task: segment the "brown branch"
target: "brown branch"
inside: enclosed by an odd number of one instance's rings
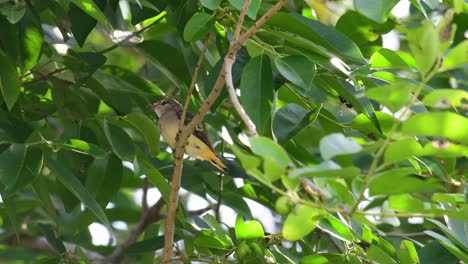
[[[143,180],[143,185],[142,192],[143,190],[142,199],[142,211],[145,212],[148,210],[148,203],[147,198],[149,183],[148,178],[145,177]]]
[[[188,90],[181,117],[179,124],[179,129],[176,137],[177,141],[174,156],[175,161],[171,189],[170,198],[169,196],[168,213],[165,225],[165,233],[163,255],[163,259],[162,263],[169,263],[172,256],[172,246],[174,242],[174,232],[175,218],[178,202],[178,195],[180,187],[183,167],[182,161],[185,150],[185,145],[188,139],[188,136],[183,142],[178,139],[182,132],[184,125],[190,99],[192,93],[198,78],[198,74],[202,64],[207,47],[208,42],[210,35],[210,31],[206,36],[203,42],[203,47],[199,56],[192,78],[191,84]]]
[[[225,83],[225,71],[221,71],[217,79],[211,92],[202,105],[197,113],[189,124],[183,128],[176,143],[176,146],[174,156],[174,167],[171,192],[169,200],[169,205],[168,214],[165,227],[165,239],[162,263],[169,264],[172,258],[172,248],[174,240],[174,233],[175,217],[178,199],[178,191],[180,187],[182,168],[182,160],[184,152],[184,147],[189,137],[197,125],[200,124],[203,119],[217,98],[218,98]],[[274,6],[251,27],[247,31],[238,41],[231,43],[228,52],[226,56],[231,56],[237,52],[241,46],[249,37],[253,35],[258,28],[262,25],[276,12],[286,3],[286,0],[279,0],[277,4]],[[223,70],[225,66],[223,63]]]
[[[207,47],[208,41],[211,34],[212,33],[208,32],[205,37],[203,41],[203,47],[199,56],[193,75],[190,87],[189,87],[184,105],[183,110],[179,124],[179,129],[178,133],[180,134],[183,127],[191,96],[196,83],[198,78],[198,74],[202,64]]]
[[[232,104],[250,132],[253,136],[257,136],[258,134],[256,130],[256,126],[247,114],[242,106],[238,100],[237,95],[235,91],[232,79],[232,67],[235,61],[235,56],[232,58],[226,56],[224,63],[224,69],[225,73],[226,85],[229,95]]]
[[[140,235],[144,232],[148,225],[152,223],[160,220],[164,218],[164,214],[161,214],[161,210],[165,203],[164,199],[161,197],[154,205],[144,212],[139,222],[135,228],[130,232],[128,236],[123,243],[118,246],[111,255],[106,258],[106,263],[120,263],[123,253],[125,249],[136,241]]]

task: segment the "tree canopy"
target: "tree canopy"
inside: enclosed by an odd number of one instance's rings
[[[462,0],[372,0],[304,0],[202,0],[198,1],[108,0],[0,0],[0,263],[364,263],[405,264],[468,263],[468,214],[466,177],[468,169],[468,5]],[[156,115],[146,106],[167,97],[176,98],[195,119],[181,130],[176,148],[172,150],[160,138]],[[223,174],[206,161],[182,159],[184,142],[199,122],[205,128],[215,150],[229,169]],[[103,244],[92,243],[99,234],[88,227],[99,222],[105,228],[110,240]],[[194,197],[208,206],[194,209],[190,204]],[[267,211],[269,218],[258,214]]]

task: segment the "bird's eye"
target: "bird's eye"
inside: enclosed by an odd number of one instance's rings
[[[169,102],[165,101],[164,101],[160,104],[165,105]]]

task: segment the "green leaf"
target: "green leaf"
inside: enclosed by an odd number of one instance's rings
[[[44,235],[50,245],[61,254],[66,254],[67,251],[64,244],[62,240],[57,237],[56,236],[53,229],[49,226],[45,224],[40,223],[38,226],[41,231]]]
[[[277,111],[274,117],[273,124],[273,131],[279,142],[283,142],[287,141],[296,135],[301,130],[308,125],[308,118],[311,112],[296,104],[292,103],[288,104]]]
[[[414,138],[404,139],[390,143],[387,147],[384,154],[384,162],[388,164],[392,163],[409,158],[413,156],[419,156],[423,154],[423,149],[420,143]]]
[[[21,55],[21,64],[22,72],[26,72],[34,66],[35,66],[41,56],[43,43],[44,41],[44,36],[41,28],[34,23],[26,16],[19,24],[19,43]]]
[[[76,40],[80,47],[83,47],[87,37],[95,27],[97,23],[96,19],[89,15],[79,7],[73,4],[69,5],[69,9],[68,16],[71,23],[71,31]],[[96,3],[101,10],[105,9],[106,1],[97,1]],[[55,12],[60,14],[65,11],[60,10]]]
[[[373,88],[366,90],[366,95],[370,98],[374,100],[387,107],[390,111],[394,113],[396,112],[409,102],[411,95],[411,88],[404,84],[400,83],[388,85]]]
[[[55,223],[58,223],[56,211],[51,199],[49,195],[49,192],[46,180],[44,177],[40,176],[35,178],[33,183],[32,184],[33,188],[49,216],[52,218]]]
[[[262,225],[258,221],[254,220],[248,222],[244,222],[244,219],[239,214],[236,219],[235,226],[235,231],[236,239],[239,241],[245,240],[249,240],[263,238],[265,235]]]
[[[382,134],[387,135],[389,131],[390,131],[394,121],[394,117],[384,112],[375,112],[376,119],[380,125],[382,131],[380,133],[376,128],[374,123],[364,114],[360,114],[353,119],[351,123],[351,127],[368,135],[372,134],[375,136]]]
[[[467,262],[468,260],[468,253],[465,251],[461,249],[454,244],[453,244],[451,240],[446,237],[439,234],[435,232],[428,230],[423,232],[432,237],[438,241],[441,244],[449,251],[463,262]]]
[[[127,122],[133,126],[143,137],[149,148],[150,153],[154,158],[159,152],[159,141],[160,137],[159,130],[154,122],[145,115],[138,113],[131,113],[126,116],[122,119]]]
[[[12,2],[2,1],[0,4],[0,14],[1,14],[6,17],[9,23],[14,24],[18,23],[24,16],[26,9],[26,2],[24,1],[16,1]]]
[[[18,74],[13,62],[5,55],[0,51],[0,87],[1,93],[8,109],[11,110],[15,104],[19,96],[20,92],[20,82]]]
[[[355,153],[361,151],[362,147],[352,139],[348,139],[341,133],[334,133],[326,136],[321,139],[319,148],[322,156],[326,161],[338,155],[349,154]]]
[[[344,56],[344,57],[360,64],[364,64],[366,63],[358,46],[344,34],[315,20],[308,19],[298,14],[294,14],[278,12],[267,21],[267,24],[284,30],[289,33],[293,34],[293,38],[298,39],[299,36],[315,43],[325,49],[325,54],[327,51],[335,52]],[[329,59],[332,57],[337,56],[332,54]]]
[[[257,132],[261,135],[266,134],[270,126],[271,114],[270,115],[271,107],[270,103],[273,99],[273,92],[274,86],[272,72],[269,58],[265,55],[258,56],[250,60],[245,66],[242,73],[242,77],[240,87],[241,94],[240,101],[246,112],[256,126]]]
[[[416,264],[420,263],[416,249],[413,242],[408,240],[403,240],[400,245],[400,251],[399,249],[400,259],[400,263],[403,264]]]
[[[410,55],[402,51],[395,51],[384,48],[382,48],[377,51],[371,56],[370,61],[371,68],[376,69],[413,69],[417,68],[414,58]]]
[[[137,45],[148,57],[150,59],[158,64],[172,76],[168,76],[168,78],[173,77],[177,80],[181,81],[188,85],[191,81],[191,75],[189,71],[185,62],[185,58],[180,49],[174,47],[164,42],[156,40],[147,40]]]
[[[324,264],[329,263],[328,259],[324,256],[317,254],[313,254],[315,255],[309,255],[301,258],[299,262],[299,264]]]
[[[448,70],[457,68],[468,65],[468,56],[465,54],[468,54],[468,40],[464,40],[456,46],[449,51],[443,61],[441,70]]]
[[[290,170],[288,175],[291,179],[304,177],[308,178],[319,177],[332,177],[353,178],[357,176],[360,172],[359,168],[353,167],[342,168],[334,162],[330,160],[326,160],[318,165],[306,167],[297,168],[297,169]]]
[[[398,195],[391,195],[389,198],[389,208],[393,209],[397,211],[408,212],[412,212],[416,213],[424,211],[425,207],[424,203],[420,200],[415,198],[412,196],[408,194],[402,194]]]
[[[363,0],[354,0],[354,5],[356,10],[368,17],[379,23],[385,22],[390,13],[393,8],[399,1],[397,0],[375,0],[371,1]]]
[[[200,3],[205,7],[211,10],[215,10],[221,3],[222,0],[200,0]]]
[[[261,5],[261,0],[252,0],[247,10],[247,16],[253,20],[255,20],[256,19],[257,13]],[[245,2],[244,0],[228,0],[230,4],[240,11],[242,8]]]
[[[346,225],[346,223],[340,220],[331,214],[326,214],[325,218],[321,221],[319,225],[322,230],[324,229],[328,231],[327,233],[331,234],[332,236],[341,240],[345,242],[351,242],[354,240],[353,233],[352,233],[350,228]]]
[[[218,237],[214,236],[204,235],[202,235],[195,238],[194,241],[195,246],[200,247],[204,247],[216,249],[229,249]]]
[[[375,261],[376,263],[383,264],[397,264],[397,262],[389,255],[383,250],[377,246],[375,245],[371,245],[369,249],[367,250],[366,255],[369,259]]]
[[[373,42],[378,40],[383,34],[390,32],[393,28],[393,23],[388,22],[383,24],[380,24],[372,20],[358,12],[350,10],[340,17],[336,24],[335,28],[346,35],[353,40],[356,44],[360,45],[364,45],[369,42]]]
[[[442,108],[442,109],[446,108],[457,107],[468,107],[468,92],[464,90],[458,89],[436,89],[431,92],[424,97],[422,101],[424,105],[437,108]]]
[[[232,150],[241,163],[244,169],[249,170],[258,168],[261,164],[261,162],[260,158],[256,157],[255,155],[251,155],[240,148],[234,145],[231,146]]]
[[[207,214],[203,216],[203,219],[209,224],[212,229],[213,227],[216,237],[218,238],[222,241],[224,246],[227,247],[232,247],[233,245],[231,238],[225,233],[221,226],[213,215],[209,214]]]
[[[191,42],[202,39],[206,34],[210,31],[214,24],[214,17],[209,15],[205,13],[201,13],[199,12],[192,16],[189,20],[186,25],[183,33],[183,37],[186,42]]]
[[[443,246],[437,241],[432,241],[423,246],[425,247],[419,249],[418,252],[420,263],[430,264],[451,263],[457,263],[458,259],[453,255]]]
[[[12,144],[9,148],[0,154],[0,181],[5,187],[5,192],[7,196],[14,193],[16,184],[19,177],[25,160],[26,154],[26,147],[22,144]]]
[[[288,80],[294,84],[308,90],[313,83],[313,80],[316,72],[316,68],[314,63],[305,57],[301,56],[289,56],[284,58],[276,57],[274,61],[276,66],[281,74]]]
[[[103,12],[102,12],[97,4],[92,0],[72,0],[70,1],[81,9],[87,14],[95,19],[109,31],[112,31],[113,29],[112,25],[110,23],[107,19]]]
[[[444,189],[437,179],[433,178],[425,178],[418,176],[414,175],[417,171],[411,168],[401,168],[388,171],[373,176],[369,184],[370,195],[387,194],[399,194],[403,193],[426,192],[442,190]]]
[[[466,235],[468,232],[468,224],[466,221],[462,221],[456,220],[450,218],[446,218],[447,226],[440,222],[434,219],[426,219],[429,221],[433,223],[440,228],[449,239],[453,242],[457,244],[460,248],[464,248],[468,249],[468,239]]]
[[[414,29],[410,29],[407,33],[407,37],[409,44],[410,49],[414,57],[419,70],[423,73],[428,72],[433,66],[437,58],[439,51],[439,38],[436,30],[430,21],[426,21],[421,27]]]
[[[133,142],[126,132],[122,128],[109,124],[105,118],[104,123],[104,130],[106,137],[112,148],[114,153],[122,160],[127,161],[133,162],[136,154],[135,151],[135,147]]]
[[[443,137],[453,141],[457,141],[461,143],[468,144],[468,138],[466,132],[468,129],[468,118],[462,116],[458,114],[450,112],[432,112],[430,113],[423,113],[417,114],[411,117],[402,125],[401,132],[407,135],[417,135],[434,136]]]
[[[41,170],[43,165],[43,155],[41,150],[37,148],[33,147],[29,147],[26,149],[26,153],[23,164],[20,168],[21,170],[16,181],[14,188],[12,189],[7,188],[5,191],[7,193],[11,191],[17,190],[20,188],[27,186],[32,183]]]
[[[123,168],[122,161],[115,155],[110,155],[106,165],[105,175],[100,183],[99,188],[96,192],[96,201],[103,207],[105,207],[117,193],[120,189],[123,175]]]
[[[89,155],[94,157],[97,158],[103,158],[106,156],[106,152],[100,147],[91,143],[86,142],[78,139],[70,139],[62,146],[76,152]]]
[[[320,220],[323,216],[323,210],[303,205],[298,205],[287,217],[284,223],[282,230],[282,234],[284,238],[290,241],[295,241],[300,239],[307,235],[315,229]]]
[[[112,233],[112,227],[103,210],[81,183],[72,173],[69,169],[62,164],[55,160],[49,158],[45,160],[47,166],[54,174],[61,183],[77,198],[89,209],[93,212],[100,221],[105,225],[111,235]]]
[[[285,167],[292,162],[287,153],[283,148],[272,140],[268,138],[264,137],[252,137],[249,139],[251,146],[252,152],[264,158],[264,159],[269,158],[273,159],[280,167]]]

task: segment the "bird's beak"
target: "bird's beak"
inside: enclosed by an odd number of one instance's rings
[[[153,109],[157,107],[157,104],[149,104],[145,107],[152,108]]]

